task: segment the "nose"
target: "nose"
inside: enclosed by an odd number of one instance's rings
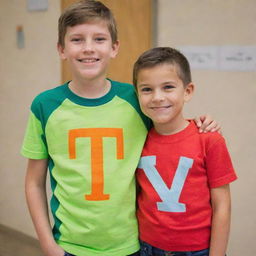
[[[160,91],[162,90],[155,90],[152,96],[152,101],[157,102],[165,100],[164,99],[164,93]]]
[[[93,50],[93,44],[92,40],[85,40],[82,46],[82,50],[85,52],[92,52]]]

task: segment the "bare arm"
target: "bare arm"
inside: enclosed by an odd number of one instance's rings
[[[39,241],[45,256],[64,256],[64,251],[55,241],[52,234],[48,211],[47,197],[46,192],[46,185],[47,163],[47,159],[35,160],[29,159],[28,162],[27,172],[25,182],[25,190],[27,202],[31,217],[36,231],[39,239]]]
[[[212,224],[211,238],[210,245],[210,252],[209,256],[225,256],[228,240],[230,227],[231,205],[231,201],[230,194],[229,185],[225,185],[218,188],[211,189],[211,199],[213,211]]]

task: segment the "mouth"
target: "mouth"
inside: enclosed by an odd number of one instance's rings
[[[150,107],[150,109],[154,110],[158,110],[167,109],[171,107],[172,107],[172,105],[169,105],[165,106],[158,106]]]
[[[101,59],[97,58],[82,58],[77,60],[80,62],[83,63],[94,63],[99,61]]]

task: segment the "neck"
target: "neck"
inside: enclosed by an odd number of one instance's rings
[[[157,132],[158,133],[162,135],[171,135],[177,133],[181,131],[187,127],[189,123],[189,121],[188,121],[182,117],[178,120],[172,121],[169,123],[163,123],[165,124],[158,123],[154,123],[154,127]]]
[[[95,80],[80,81],[77,79],[73,79],[69,84],[69,88],[72,92],[81,97],[88,98],[98,98],[103,96],[108,93],[111,87],[111,85],[110,81],[105,78],[101,79]]]

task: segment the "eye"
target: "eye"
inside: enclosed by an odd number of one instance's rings
[[[82,40],[82,38],[72,38],[71,41],[76,43],[77,42],[81,42]]]
[[[142,87],[140,91],[143,92],[151,92],[153,90],[149,87],[143,87],[143,89]]]
[[[172,85],[165,85],[164,88],[166,90],[171,90],[176,87]]]
[[[101,42],[106,41],[106,38],[104,37],[96,37],[95,40],[97,42]]]

